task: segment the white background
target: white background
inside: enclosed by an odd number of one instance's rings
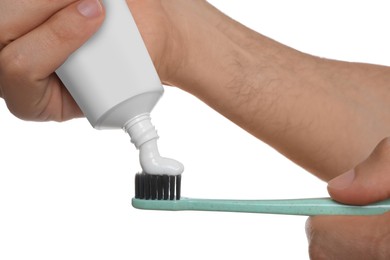
[[[184,212],[159,212],[134,210],[130,205],[133,194],[133,176],[139,169],[136,151],[122,131],[99,131],[92,129],[85,118],[63,123],[44,123],[24,122],[12,116],[1,100],[0,105],[0,260],[21,259],[218,259],[308,259],[304,227],[305,217],[232,213]],[[152,114],[161,137],[159,143],[162,154],[182,160],[186,168],[183,178],[183,195],[190,197],[252,199],[313,197],[326,196],[326,185],[219,115],[195,98],[175,88],[166,88],[166,93]],[[390,20],[387,1],[303,1],[214,0],[210,2],[232,17],[259,32],[299,50],[323,57],[390,65],[390,39],[388,31]]]

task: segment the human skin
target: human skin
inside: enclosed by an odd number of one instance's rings
[[[287,157],[324,180],[329,180],[353,167],[366,158],[378,143],[390,133],[390,110],[386,108],[390,98],[388,89],[390,78],[389,67],[328,60],[308,55],[283,45],[247,28],[220,12],[205,1],[145,0],[127,0],[162,81],[166,84],[177,86],[199,98],[250,133],[274,147]],[[0,15],[0,92],[11,112],[22,119],[62,121],[83,115],[54,72],[70,54],[87,40],[99,27],[104,18],[103,11],[99,9],[95,16],[88,18],[77,12],[78,1],[54,1],[42,0],[31,3],[21,3],[9,0],[2,0],[1,7],[5,15]],[[19,14],[8,10],[16,10],[15,3],[23,5]],[[31,12],[28,16],[23,12]]]
[[[286,156],[323,180],[328,181],[354,167],[366,159],[381,140],[390,134],[389,105],[390,101],[390,71],[388,67],[368,64],[346,62],[323,59],[297,51],[264,36],[234,21],[203,0],[182,1],[172,0],[129,0],[127,1],[160,77],[165,84],[179,87],[196,96],[250,133],[269,144]],[[83,115],[54,72],[74,50],[80,46],[98,29],[104,18],[104,11],[100,6],[84,10],[84,16],[80,12],[80,1],[68,0],[58,1],[40,0],[27,2],[8,0],[3,0],[0,4],[0,56],[0,96],[4,98],[10,111],[21,119],[43,121],[49,120],[62,121]],[[81,4],[89,3],[99,3],[94,0],[85,0]]]
[[[46,121],[52,120],[62,121],[77,117],[81,117],[82,113],[71,96],[54,73],[55,69],[61,65],[69,55],[86,41],[97,30],[104,19],[103,10],[97,10],[96,15],[88,18],[77,12],[77,1],[72,0],[52,1],[41,0],[29,1],[1,0],[0,6],[0,96],[4,98],[9,109],[15,116],[25,120]]]
[[[310,217],[306,223],[306,229],[309,245],[309,254],[312,259],[380,259],[390,259],[390,212],[385,214],[374,216],[344,216],[328,217],[322,216]],[[329,182],[328,186],[328,190],[332,198],[344,203],[358,205],[362,205],[390,198],[390,138],[385,138],[378,145],[370,156],[351,170]]]

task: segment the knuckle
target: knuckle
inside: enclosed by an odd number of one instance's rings
[[[4,48],[0,53],[0,77],[8,79],[16,80],[20,79],[22,75],[24,76],[28,73],[30,69],[30,65],[29,58],[23,53],[13,48]]]
[[[6,48],[0,52],[0,71],[1,93],[6,103],[8,109],[12,114],[18,118],[25,120],[30,119],[30,114],[32,113],[30,105],[28,101],[29,96],[26,101],[23,97],[22,89],[19,87],[28,84],[29,76],[33,73],[29,72],[30,66],[29,57],[20,52],[11,50],[10,48]]]
[[[68,26],[62,22],[62,18],[61,15],[57,15],[53,17],[51,22],[49,23],[47,28],[48,30],[46,44],[55,46],[61,44],[70,40],[74,38],[77,34],[78,29]]]

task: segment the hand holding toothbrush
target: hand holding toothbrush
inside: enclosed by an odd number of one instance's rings
[[[309,218],[307,222],[307,233],[309,244],[309,251],[312,259],[389,259],[390,255],[390,213],[374,216],[318,216]],[[385,138],[376,148],[368,158],[353,169],[337,177],[329,182],[328,187],[329,192],[333,199],[343,203],[358,205],[363,205],[379,201],[390,198],[390,138]]]

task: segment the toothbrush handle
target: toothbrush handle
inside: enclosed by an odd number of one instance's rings
[[[390,211],[390,200],[386,200],[381,202],[365,206],[357,206],[347,205],[336,202],[329,198],[298,199],[278,200],[226,200],[198,199],[185,198],[175,201],[160,201],[133,199],[133,207],[141,209],[168,210],[186,210],[209,211],[239,212],[256,213],[280,214],[291,215],[304,215],[308,216],[319,215],[372,215],[381,214]]]

